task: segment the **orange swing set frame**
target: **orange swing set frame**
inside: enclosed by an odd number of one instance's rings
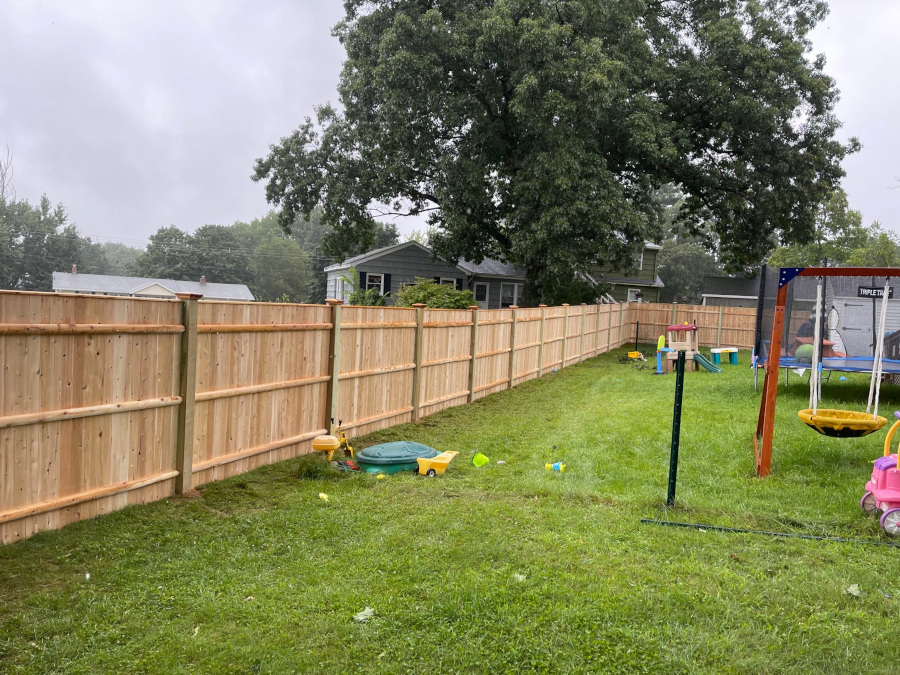
[[[808,267],[804,268],[780,268],[772,332],[765,372],[757,426],[754,437],[757,477],[767,477],[771,470],[772,443],[774,432],[775,411],[781,352],[788,284],[796,277],[900,277],[900,268],[855,267]]]

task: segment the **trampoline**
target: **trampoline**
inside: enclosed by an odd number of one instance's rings
[[[874,357],[823,357],[821,361],[823,371],[871,373],[874,365]],[[779,360],[779,367],[787,370],[806,369],[812,369],[811,361],[804,361],[782,356]],[[900,360],[882,359],[882,375],[900,375]],[[767,363],[761,362],[758,367],[764,368]]]

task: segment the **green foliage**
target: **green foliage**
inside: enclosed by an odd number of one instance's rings
[[[283,224],[320,207],[334,248],[345,250],[371,237],[377,205],[389,204],[396,213],[428,214],[434,252],[444,260],[502,258],[526,271],[525,303],[554,302],[559,289],[595,264],[621,267],[635,258],[646,240],[659,240],[663,233],[657,188],[678,184],[685,195],[678,224],[690,233],[710,225],[721,243],[720,260],[732,268],[760,262],[776,236],[787,243],[811,238],[818,206],[835,188],[843,173],[839,162],[859,145],[854,138],[846,146],[836,140],[836,85],[823,71],[824,59],[809,57],[809,33],[827,12],[826,4],[812,0],[643,2],[592,0],[476,2],[472,0],[369,2],[350,0],[335,32],[348,52],[339,85],[341,107],[322,106],[256,164],[253,179],[266,182],[267,200],[281,207]]]
[[[700,300],[703,275],[722,275],[723,269],[703,243],[694,237],[684,237],[674,236],[663,241],[659,256],[658,273],[665,286],[660,292],[659,298],[661,302],[696,302]]]
[[[253,279],[252,288],[255,296],[258,300],[275,302],[282,301],[285,296],[300,299],[305,298],[312,278],[312,272],[307,254],[297,242],[278,235],[273,235],[263,241],[254,249],[252,257]]]
[[[348,271],[348,275],[340,275],[340,279],[351,286],[351,292],[347,300],[347,305],[366,306],[383,306],[386,295],[382,295],[375,289],[366,289],[361,286],[359,274],[355,267],[350,267]]]
[[[865,253],[866,249],[875,244],[879,239],[880,226],[876,224],[867,229],[862,223],[862,217],[859,211],[850,209],[846,193],[842,189],[838,189],[831,195],[818,212],[812,242],[805,244],[795,244],[776,247],[767,260],[768,264],[775,267],[798,267],[815,266],[825,264],[848,264],[851,257],[858,259],[875,256]]]
[[[99,261],[90,239],[82,239],[74,226],[67,224],[68,218],[65,210],[61,204],[53,207],[47,197],[43,196],[38,205],[31,205],[27,200],[9,201],[0,197],[0,287],[7,289],[46,291],[52,290],[52,272],[68,272],[74,263],[88,269]]]
[[[408,307],[423,302],[430,308],[441,309],[465,309],[475,304],[474,296],[471,290],[458,290],[452,286],[436,283],[433,279],[421,278],[416,278],[416,283],[400,288],[394,305]]]

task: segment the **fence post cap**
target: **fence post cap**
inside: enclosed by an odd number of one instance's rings
[[[204,297],[203,294],[187,293],[176,293],[176,297],[183,300],[198,300]]]
[[[477,310],[480,309],[480,305],[471,305],[470,304],[469,309],[473,310]]]
[[[548,306],[549,305],[543,304],[539,304],[538,307],[540,308],[544,308]]]
[[[562,306],[566,307],[570,306],[569,303],[562,303]]]
[[[327,305],[333,306],[342,305],[344,301],[339,299],[326,299],[325,301]]]
[[[412,306],[412,307],[417,308],[423,308],[427,307],[427,304],[425,303],[414,303]]]
[[[519,308],[519,306],[517,305],[510,305],[509,308],[514,310]]]

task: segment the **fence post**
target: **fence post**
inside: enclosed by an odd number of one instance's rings
[[[544,347],[545,331],[545,322],[546,304],[539,304],[539,308],[541,309],[540,332],[539,342],[538,365],[538,378],[542,377]]]
[[[474,402],[475,398],[476,369],[477,361],[477,347],[478,317],[479,305],[473,305],[468,308],[471,310],[472,318],[471,345],[471,358],[469,380],[469,403]]]
[[[412,398],[411,403],[413,408],[411,418],[413,422],[417,421],[419,417],[421,396],[420,391],[421,366],[422,360],[424,325],[424,310],[427,304],[421,303],[416,303],[412,305],[416,311],[416,331],[414,347],[414,364],[412,384]]]
[[[561,350],[561,362],[559,368],[560,372],[565,367],[566,355],[568,325],[568,309],[570,305],[567,303],[563,303],[562,306],[564,309],[564,317],[563,332]]]
[[[200,294],[178,293],[177,297],[182,300],[182,322],[185,329],[182,334],[180,356],[179,394],[182,399],[178,409],[178,418],[175,469],[179,472],[175,480],[175,494],[182,494],[192,489],[194,429],[194,416],[197,356],[197,322],[198,300],[204,296]]]
[[[619,303],[619,322],[618,329],[617,347],[621,345],[623,340],[622,336],[622,332],[624,327],[623,317],[624,311],[624,303]]]
[[[719,310],[718,316],[717,337],[717,348],[721,348],[722,344],[721,339],[723,327],[723,314],[724,306],[719,305]]]
[[[606,313],[607,319],[606,337],[605,352],[603,353],[607,353],[610,351],[611,329],[611,319],[612,311],[611,307]]]
[[[671,318],[670,325],[676,325],[676,320],[677,302],[673,302],[672,309],[672,313]]]
[[[586,320],[586,303],[581,303],[582,310],[581,317],[581,326],[580,349],[579,362],[584,361],[584,343]]]
[[[332,428],[332,421],[336,416],[337,410],[339,374],[340,338],[340,328],[343,300],[337,299],[326,299],[326,303],[331,307],[331,318],[332,328],[330,332],[328,360],[328,370],[329,380],[326,397],[324,428],[331,434]]]
[[[518,306],[512,304],[510,308],[512,311],[512,320],[510,344],[510,351],[508,371],[509,377],[509,388],[513,387],[514,371],[515,359],[517,322]]]
[[[596,357],[600,352],[600,344],[599,340],[600,326],[600,310],[601,306],[600,303],[596,303],[595,336],[595,343],[594,356]]]

